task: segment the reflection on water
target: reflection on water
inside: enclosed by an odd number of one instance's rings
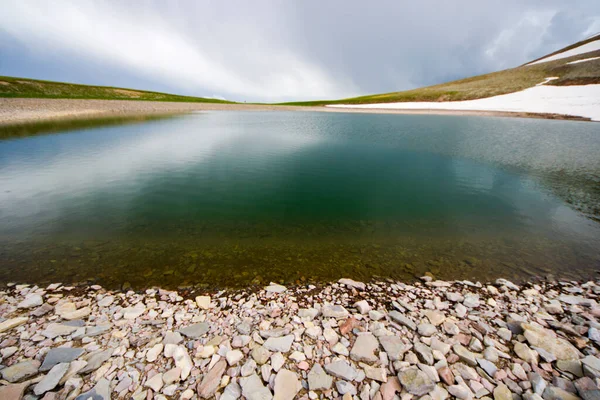
[[[3,260],[0,272],[2,281],[80,281],[90,279],[113,287],[127,281],[136,286],[241,285],[263,282],[330,279],[348,275],[363,279],[378,275],[405,279],[429,271],[440,277],[490,279],[499,275],[518,277],[551,273],[559,275],[590,276],[599,265],[600,225],[576,210],[593,211],[599,200],[596,184],[600,175],[600,133],[595,124],[557,121],[465,117],[267,112],[211,112],[136,125],[108,127],[0,142],[0,252]],[[575,208],[563,200],[571,195]],[[560,179],[562,173],[575,179]]]

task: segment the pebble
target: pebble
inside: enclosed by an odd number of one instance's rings
[[[281,352],[288,353],[294,340],[294,335],[288,335],[281,337],[271,337],[267,339],[263,345],[267,350],[275,352]]]
[[[411,367],[399,372],[398,374],[398,378],[403,387],[410,393],[417,396],[422,396],[428,393],[434,389],[435,385],[433,381],[422,371],[415,367]]]
[[[197,296],[195,299],[195,301],[198,307],[203,310],[207,310],[210,308],[211,298],[210,296]]]
[[[61,379],[65,374],[69,367],[69,363],[62,363],[54,366],[43,378],[34,388],[33,391],[37,396],[39,396],[55,388],[58,384]]]
[[[39,371],[45,371],[49,370],[57,364],[62,363],[69,363],[74,360],[81,356],[85,352],[83,349],[79,348],[57,347],[59,348],[50,349],[46,355],[42,364]]]
[[[413,283],[365,283],[347,280],[317,288],[308,285],[290,289],[274,283],[263,290],[223,292],[198,296],[151,288],[144,293],[107,291],[99,286],[74,292],[59,286],[42,291],[35,287],[11,287],[2,291],[0,328],[6,332],[0,340],[2,361],[0,393],[15,393],[30,400],[37,389],[42,400],[71,398],[107,400],[111,396],[136,400],[176,398],[187,400],[194,398],[252,399],[334,398],[369,400],[408,400],[418,397],[428,400],[487,398],[510,400],[517,396],[526,400],[570,399],[577,394],[587,400],[598,400],[597,380],[600,376],[598,350],[600,309],[597,302],[600,285],[544,282],[514,288],[509,281],[493,284],[427,280]],[[55,368],[61,364],[67,366],[60,377]]]
[[[323,390],[327,390],[331,388],[333,382],[333,378],[327,374],[321,365],[317,363],[315,363],[312,368],[308,375],[308,386],[311,390],[315,391]]]
[[[24,360],[20,362],[14,364],[1,370],[0,371],[2,378],[9,382],[14,383],[33,376],[37,374],[39,370],[40,366],[40,361],[29,359],[31,360]]]
[[[275,378],[274,385],[274,400],[293,400],[302,387],[296,373],[285,369],[280,369]]]

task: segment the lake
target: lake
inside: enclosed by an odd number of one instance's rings
[[[94,282],[110,287],[238,287],[274,281],[284,283],[325,281],[347,276],[364,281],[376,277],[410,280],[427,272],[441,279],[489,280],[502,277],[518,280],[551,274],[562,278],[590,278],[600,270],[600,123],[464,116],[404,115],[313,112],[272,112],[214,111],[134,124],[83,128],[52,134],[0,140],[0,282]]]

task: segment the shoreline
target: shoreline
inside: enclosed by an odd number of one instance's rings
[[[341,108],[321,106],[298,106],[242,104],[198,103],[162,102],[152,101],[117,100],[57,99],[31,98],[0,98],[0,128],[25,124],[70,120],[124,117],[135,117],[170,114],[178,114],[199,111],[287,111],[324,112],[359,113],[419,115],[451,115],[551,119],[585,121],[591,121],[587,118],[556,114],[546,114],[522,112],[464,110],[426,109],[388,109],[366,108]]]
[[[0,398],[19,399],[29,392],[45,399],[130,398],[135,400],[176,398],[263,399],[301,399],[334,398],[372,400],[424,398],[442,400],[446,398],[512,400],[515,395],[526,400],[596,398],[600,389],[600,280],[584,282],[548,280],[517,285],[502,278],[490,283],[434,280],[426,276],[410,284],[388,281],[359,282],[348,279],[316,286],[306,284],[287,288],[273,283],[263,289],[204,291],[186,296],[179,292],[152,288],[142,292],[107,290],[97,285],[64,286],[56,283],[45,287],[12,284],[0,290]]]

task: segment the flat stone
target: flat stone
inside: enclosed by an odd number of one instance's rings
[[[41,295],[37,294],[31,294],[27,296],[26,297],[26,298],[17,305],[17,308],[25,309],[28,308],[38,307],[42,305],[43,303],[43,299]]]
[[[60,347],[49,350],[44,359],[44,361],[40,368],[40,371],[45,371],[49,370],[56,365],[60,363],[69,363],[79,357],[85,352],[84,349],[78,348],[73,348]]]
[[[556,368],[562,371],[568,372],[578,377],[582,377],[583,373],[582,362],[578,360],[558,360],[556,363]]]
[[[69,363],[62,363],[54,366],[47,374],[34,388],[34,393],[39,396],[55,388],[58,384],[61,379],[65,374],[69,367]]]
[[[275,338],[273,337],[267,339],[263,345],[267,350],[286,353],[290,351],[291,346],[294,340],[294,335],[289,335]]]
[[[466,294],[462,303],[465,307],[470,308],[475,308],[479,307],[480,304],[479,295],[475,294]]]
[[[512,394],[511,392],[505,384],[501,383],[500,382],[496,388],[495,388],[493,392],[494,400],[513,400]]]
[[[251,356],[257,364],[262,365],[266,363],[269,359],[271,355],[271,352],[270,352],[262,346],[256,346],[251,352]]]
[[[164,384],[163,379],[163,373],[159,373],[146,380],[144,384],[144,386],[149,388],[153,390],[155,392],[159,392],[161,388],[162,388]]]
[[[326,373],[319,363],[315,363],[312,368],[308,375],[308,384],[310,390],[328,390],[332,387],[333,378]]]
[[[86,358],[87,364],[80,372],[82,374],[92,372],[99,368],[102,364],[110,359],[114,350],[109,348],[109,349],[103,351],[99,351],[91,354]]]
[[[417,328],[418,333],[422,336],[429,337],[435,334],[437,331],[436,327],[432,324],[428,324],[424,323],[423,324],[419,324]]]
[[[354,302],[354,306],[362,315],[369,313],[370,310],[371,312],[371,307],[367,301],[365,300],[361,300],[355,303]]]
[[[256,362],[252,359],[248,359],[244,365],[241,368],[240,372],[241,376],[246,377],[250,375],[256,371],[257,366]]]
[[[583,377],[574,382],[574,386],[575,386],[577,390],[579,395],[585,400],[600,400],[600,390],[593,380],[588,377]]]
[[[391,400],[395,398],[396,393],[399,393],[403,390],[398,379],[396,376],[391,376],[386,383],[382,384],[380,388],[380,392],[381,396],[379,397],[375,396],[373,400]]]
[[[590,355],[589,355],[580,360],[583,365],[583,366],[595,371],[600,374],[600,359],[594,356]]]
[[[581,296],[567,295],[559,295],[558,300],[566,304],[573,305],[580,305],[588,307],[592,307],[595,303],[595,301]]]
[[[336,388],[339,394],[343,395],[344,396],[342,400],[344,400],[348,399],[348,400],[352,399],[352,396],[357,394],[357,390],[355,386],[352,384],[346,381],[336,381]]]
[[[28,317],[18,317],[14,318],[8,319],[2,322],[0,322],[0,333],[4,332],[24,324],[28,321]]]
[[[425,315],[435,327],[439,326],[446,320],[446,316],[441,311],[435,310],[426,310],[424,313]]]
[[[402,359],[403,355],[410,347],[409,345],[405,344],[399,336],[393,336],[380,336],[378,339],[391,361],[397,361]]]
[[[81,307],[83,308],[73,310],[71,311],[66,311],[60,314],[60,317],[67,320],[79,320],[84,318],[90,315],[91,313],[91,308],[89,307]]]
[[[581,354],[575,347],[565,340],[556,336],[554,332],[537,325],[523,323],[524,335],[530,345],[542,348],[555,356],[559,360],[576,360],[580,358]]]
[[[512,337],[512,333],[509,329],[505,328],[499,328],[496,333],[499,337],[508,342],[509,341],[510,341]]]
[[[354,380],[358,376],[358,371],[351,366],[347,361],[343,360],[338,360],[324,366],[326,372],[338,378],[350,381]]]
[[[301,318],[312,320],[319,314],[319,310],[318,310],[314,308],[308,308],[304,309],[299,309],[298,312],[298,316]]]
[[[36,360],[31,359],[25,360],[0,370],[2,377],[9,382],[14,383],[19,381],[33,376],[37,374],[40,366],[40,362]]]
[[[419,369],[415,367],[412,367],[401,371],[398,374],[398,378],[402,386],[410,393],[418,396],[422,396],[430,392],[435,388],[435,384],[424,372]]]
[[[206,295],[202,296],[197,296],[195,299],[196,303],[200,309],[206,310],[210,308],[211,298],[211,296],[207,296]]]
[[[243,358],[244,357],[243,353],[239,350],[231,350],[227,352],[225,357],[227,361],[230,366],[233,366],[240,362]]]
[[[177,382],[181,379],[181,368],[177,367],[176,367],[169,370],[163,374],[162,378],[164,383],[167,385]]]
[[[178,345],[173,354],[173,358],[175,362],[175,366],[181,369],[181,379],[183,380],[187,379],[190,374],[193,367],[193,363],[185,347]]]
[[[383,382],[383,383],[387,382],[387,376],[386,369],[384,368],[379,368],[373,367],[366,365],[363,369],[367,378],[375,380],[379,382]]]
[[[366,289],[366,284],[362,282],[355,281],[351,279],[345,278],[341,279],[337,282],[348,287],[357,289],[363,291]]]
[[[384,318],[386,314],[377,310],[372,310],[368,312],[369,318],[374,321],[378,321]]]
[[[97,302],[97,305],[100,307],[108,307],[113,304],[115,298],[111,295],[107,295]]]
[[[240,379],[240,383],[242,390],[242,395],[248,400],[269,400],[273,399],[273,396],[269,389],[263,385],[262,381],[256,373],[248,377]]]
[[[446,299],[452,302],[461,302],[464,300],[464,296],[462,294],[454,292],[446,292]]]
[[[473,398],[473,394],[469,389],[469,388],[463,385],[452,385],[447,387],[447,391],[453,396],[459,399],[464,400],[471,399]]]
[[[225,360],[221,359],[211,368],[207,374],[205,374],[202,380],[197,387],[197,392],[199,397],[205,399],[213,398],[216,391],[219,387],[222,377],[227,367],[227,363]]]
[[[54,309],[54,307],[47,303],[44,303],[39,307],[32,311],[30,314],[37,317],[40,317],[46,314]]]
[[[13,400],[19,400],[23,398],[23,395],[26,389],[30,386],[29,382],[26,382],[18,384],[11,384],[3,386],[0,386],[0,399]]]
[[[288,289],[284,286],[279,284],[271,283],[269,286],[265,287],[265,291],[272,293],[282,293],[286,291]]]
[[[553,386],[547,386],[544,391],[542,396],[544,400],[579,400],[580,398],[576,395],[560,388]]]
[[[53,339],[59,336],[66,336],[71,334],[78,330],[79,327],[60,323],[50,323],[40,334],[50,339]]]
[[[524,343],[516,342],[513,348],[518,357],[527,362],[531,364],[537,364],[537,356],[536,352],[531,349]]]
[[[461,360],[472,366],[476,366],[477,365],[477,361],[475,355],[466,348],[460,344],[454,344],[452,348],[453,348],[454,353],[456,353]]]
[[[379,359],[375,352],[379,347],[379,343],[376,337],[371,334],[358,335],[350,353],[350,357],[352,360],[366,362],[375,362]]]
[[[147,351],[146,356],[146,360],[149,362],[153,362],[157,360],[158,356],[162,353],[164,346],[162,343],[157,343],[159,344],[154,345],[151,349]]]
[[[167,331],[165,334],[162,342],[164,345],[171,344],[177,345],[183,341],[183,338],[179,332],[177,332]]]
[[[275,337],[279,337],[287,335],[290,333],[290,329],[287,327],[277,327],[279,328],[275,328],[267,330],[260,330],[259,333],[261,337],[266,339],[268,338]]]
[[[416,330],[416,323],[401,313],[395,310],[388,312],[389,317],[396,322],[411,329],[412,331]]]
[[[103,325],[92,326],[86,327],[85,334],[86,337],[92,337],[97,336],[111,329],[111,325],[107,324]]]
[[[331,351],[337,354],[343,355],[345,356],[349,356],[350,353],[349,352],[348,348],[341,343],[339,342],[333,346],[331,347]]]
[[[280,369],[275,378],[274,385],[274,400],[293,400],[302,387],[299,380],[297,375],[293,372],[285,369]]]
[[[205,322],[200,322],[180,329],[176,331],[185,336],[190,338],[195,339],[199,338],[205,335],[210,329],[210,325]]]
[[[110,391],[110,383],[106,378],[101,378],[95,386],[89,391],[84,393],[77,396],[75,400],[111,400]]]
[[[324,317],[329,318],[337,318],[335,319],[345,318],[349,316],[349,313],[343,306],[339,305],[331,305],[327,304],[329,305],[324,305],[322,308],[322,313]]]
[[[143,303],[139,303],[134,306],[125,308],[122,310],[123,316],[124,319],[131,320],[135,319],[142,315],[146,310],[146,308],[144,304]]]
[[[418,342],[414,344],[414,349],[417,354],[421,360],[425,363],[429,365],[431,365],[434,363],[434,359],[433,354],[430,347],[421,342]]]
[[[478,357],[477,362],[480,366],[489,376],[493,378],[497,370],[497,367],[491,362],[485,359],[479,358]]]
[[[242,392],[241,388],[238,383],[232,382],[226,386],[226,387],[223,393],[219,399],[220,400],[236,400],[240,398],[242,394]]]
[[[284,365],[285,361],[285,359],[281,353],[279,352],[275,352],[271,357],[271,365],[272,369],[276,372],[278,372],[280,368]]]

